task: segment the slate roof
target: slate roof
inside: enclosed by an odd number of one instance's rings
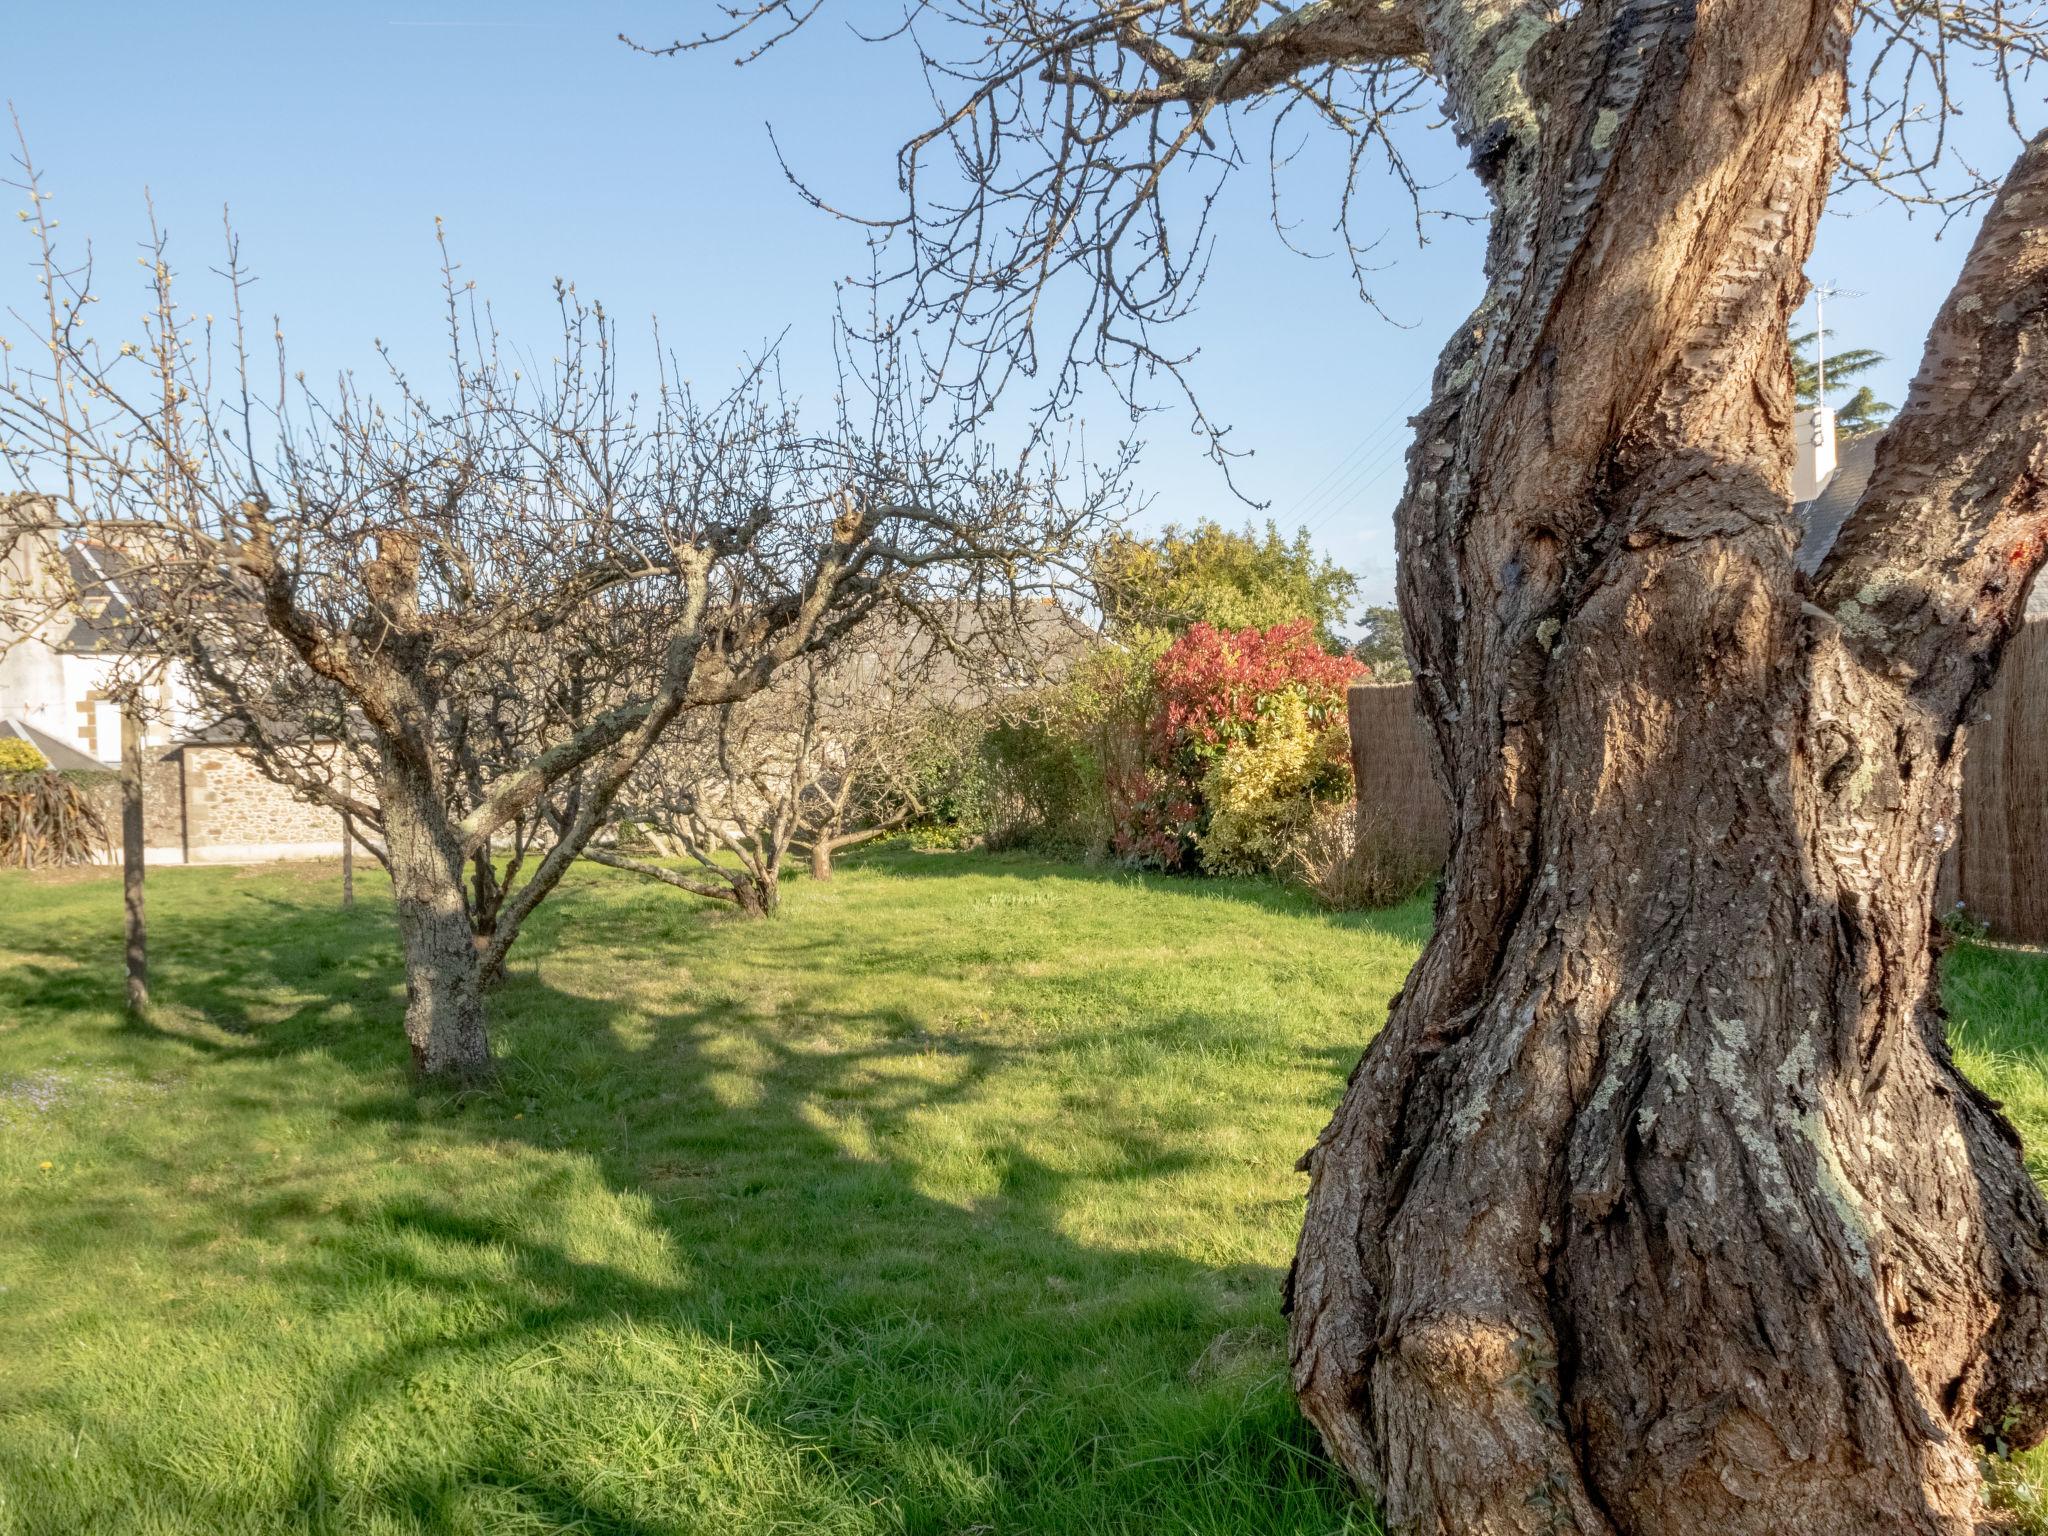
[[[137,646],[141,636],[130,607],[130,593],[124,588],[147,579],[141,560],[98,540],[76,540],[65,546],[69,583],[87,607],[75,616],[56,648],[73,653],[126,652]]]
[[[25,741],[35,748],[55,770],[65,773],[87,773],[102,775],[112,772],[109,767],[46,733],[13,718],[0,718],[0,737],[9,737]]]
[[[1802,526],[1801,542],[1795,558],[1799,571],[1810,578],[1816,573],[1862,495],[1874,470],[1879,434],[1872,433],[1841,444],[1836,469],[1817,497],[1795,507]]]

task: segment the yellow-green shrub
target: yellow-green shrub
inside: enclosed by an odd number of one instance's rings
[[[0,777],[41,772],[49,766],[47,759],[33,744],[17,737],[0,737]]]
[[[1226,743],[1203,777],[1200,790],[1210,818],[1197,840],[1205,869],[1221,874],[1252,874],[1277,871],[1286,864],[1312,820],[1318,802],[1348,797],[1351,786],[1344,725],[1313,707],[1306,689],[1293,685],[1262,697],[1249,735]]]

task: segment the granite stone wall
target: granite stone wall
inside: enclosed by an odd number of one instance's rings
[[[188,745],[154,750],[145,765],[144,792],[145,844],[152,862],[257,862],[265,859],[339,855],[342,827],[338,813],[306,803],[262,774],[249,754],[234,746]],[[89,792],[109,834],[108,857],[119,859],[122,813],[118,780],[111,768],[106,777],[94,779]]]
[[[325,845],[340,850],[341,822],[336,811],[300,800],[284,787],[264,776],[248,752],[232,746],[187,746],[180,749],[183,760],[183,833],[188,855],[200,860],[208,849],[274,847],[310,851]]]

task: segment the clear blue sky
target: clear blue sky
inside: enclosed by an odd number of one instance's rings
[[[614,39],[620,31],[658,41],[699,28],[714,12],[709,0],[595,5],[467,0],[315,6],[100,2],[16,9],[9,15],[0,88],[20,113],[71,241],[90,236],[111,281],[126,282],[149,188],[188,272],[217,259],[220,206],[228,204],[261,283],[258,303],[282,315],[296,365],[318,375],[348,363],[372,370],[377,336],[421,366],[436,356],[435,215],[515,340],[549,344],[549,280],[560,273],[625,319],[656,312],[692,374],[708,382],[785,330],[790,377],[821,393],[835,279],[866,269],[860,233],[803,205],[783,179],[767,142],[770,120],[795,166],[840,204],[885,212],[893,206],[892,149],[930,110],[911,57],[901,46],[861,48],[829,20],[754,67],[734,69],[727,51],[667,61],[635,55]],[[1269,227],[1264,171],[1255,163],[1225,200],[1216,265],[1187,339],[1203,349],[1194,374],[1207,405],[1254,454],[1239,479],[1287,528],[1303,521],[1377,602],[1391,593],[1391,517],[1405,430],[1442,339],[1478,297],[1478,234],[1457,222],[1436,222],[1419,250],[1406,200],[1387,187],[1376,295],[1396,325],[1359,304],[1342,263],[1291,255]],[[1811,272],[1862,294],[1830,309],[1838,345],[1873,345],[1892,359],[1871,382],[1896,402],[1974,226],[1935,231],[1863,196],[1825,226]],[[1174,411],[1147,422],[1141,480],[1155,497],[1150,521],[1246,516]],[[1313,144],[1286,206],[1300,241],[1327,249],[1335,196],[1327,146]],[[1480,199],[1441,129],[1410,119],[1423,164],[1450,178],[1435,200],[1471,212]],[[0,303],[21,308],[31,292],[30,249],[11,219],[16,247],[0,269]],[[1982,161],[2004,165],[2013,149],[1981,124]],[[1105,397],[1091,403],[1108,432],[1121,430]]]

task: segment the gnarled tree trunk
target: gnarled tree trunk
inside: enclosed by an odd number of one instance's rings
[[[405,1027],[415,1069],[422,1075],[459,1082],[477,1081],[490,1073],[490,1054],[485,1018],[482,958],[464,893],[462,845],[443,810],[438,791],[420,772],[387,756],[378,789],[406,977],[407,999]]]
[[[1398,515],[1402,606],[1456,834],[1433,939],[1314,1149],[1306,1224],[1289,1286],[1294,1374],[1304,1409],[1400,1532],[1762,1536],[1971,1532],[1982,1514],[1974,1436],[2032,1443],[2048,1428],[2048,1217],[2005,1120],[1953,1068],[1935,988],[1934,872],[1955,821],[1961,720],[1990,675],[2041,553],[2048,413],[2048,147],[2029,148],[1988,220],[1863,502],[1817,582],[1801,584],[1786,488],[1793,401],[1785,338],[1830,172],[1844,92],[1845,8],[1734,0],[1626,0],[1532,29],[1523,10],[1425,7],[1425,31],[1496,201],[1487,299],[1443,354]]]

